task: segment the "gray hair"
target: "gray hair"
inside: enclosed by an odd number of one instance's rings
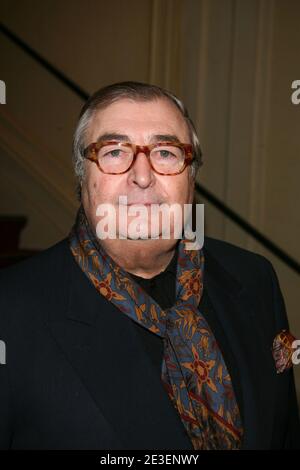
[[[167,99],[173,103],[177,107],[184,118],[187,124],[193,149],[194,159],[191,165],[191,169],[192,177],[195,177],[198,170],[203,163],[202,158],[202,153],[196,130],[186,108],[179,98],[167,90],[157,86],[139,82],[129,81],[114,84],[101,88],[90,97],[82,108],[74,135],[73,142],[73,154],[72,158],[74,169],[78,182],[76,191],[78,199],[81,200],[81,184],[85,175],[84,159],[83,154],[86,144],[85,140],[87,131],[96,112],[107,107],[111,104],[121,99],[131,99],[135,101],[151,101],[157,99]]]

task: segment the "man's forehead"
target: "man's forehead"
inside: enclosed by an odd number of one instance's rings
[[[125,99],[121,99],[95,112],[90,127],[90,131],[93,136],[93,140],[98,140],[102,134],[115,134],[126,135],[130,138],[132,133],[141,132],[147,140],[151,140],[156,135],[170,135],[175,136],[179,140],[185,137],[185,141],[189,134],[187,126],[184,118],[173,103],[164,99],[160,99],[149,101],[136,101]]]

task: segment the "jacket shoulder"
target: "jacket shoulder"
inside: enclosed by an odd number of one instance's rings
[[[62,264],[66,257],[68,248],[67,238],[61,240],[54,245],[40,252],[13,265],[0,270],[0,287],[5,286],[7,289],[12,282],[22,279],[23,285],[33,280],[38,281],[42,272],[50,272],[54,270],[59,270],[60,265]]]
[[[275,272],[272,264],[267,258],[262,255],[240,247],[229,242],[209,237],[205,237],[204,244],[204,253],[208,254],[209,257],[213,257],[220,265],[234,277],[241,281],[244,279],[245,281],[253,279],[253,274],[258,271],[267,274]]]
[[[262,323],[265,316],[266,324],[274,319],[278,330],[289,327],[285,303],[277,274],[271,262],[265,257],[259,254],[218,239],[207,237],[204,243],[204,254],[208,255],[208,264],[216,264],[217,268],[213,272],[221,272],[222,275],[223,270],[239,284],[243,286],[249,298],[260,304],[259,310],[261,313],[260,320]]]
[[[9,267],[0,270],[0,320],[12,320],[13,312],[25,312],[29,314],[31,310],[36,309],[45,302],[57,300],[64,295],[63,286],[66,286],[70,263],[72,259],[67,237],[49,248],[38,253]]]

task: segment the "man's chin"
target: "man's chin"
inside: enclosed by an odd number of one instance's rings
[[[153,237],[147,235],[139,234],[133,234],[135,235],[129,234],[120,234],[116,237],[122,240],[141,241],[153,241],[157,240],[162,239],[162,238],[161,234],[157,236]]]

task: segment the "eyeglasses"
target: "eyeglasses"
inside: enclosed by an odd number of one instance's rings
[[[163,175],[175,175],[183,172],[187,165],[191,164],[193,157],[193,148],[191,144],[167,142],[161,142],[143,146],[136,145],[128,142],[110,141],[101,141],[91,144],[84,149],[83,156],[87,159],[96,163],[100,171],[107,174],[121,174],[127,172],[132,166],[139,152],[144,153],[149,159],[151,168],[157,173]]]

